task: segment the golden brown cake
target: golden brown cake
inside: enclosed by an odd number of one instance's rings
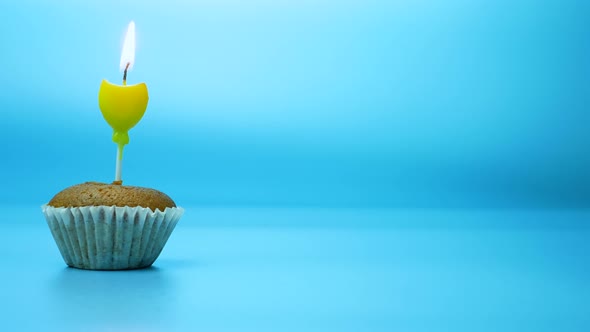
[[[65,262],[69,266],[83,269],[98,270],[121,270],[143,268],[152,265],[159,255],[184,211],[167,195],[157,190],[146,188],[94,182],[88,182],[66,188],[53,197],[48,204],[41,206],[48,225]]]
[[[165,194],[157,190],[143,187],[127,186],[94,182],[87,182],[66,188],[57,194],[49,201],[48,205],[54,207],[71,207],[100,206],[139,207],[149,208],[153,211],[159,210],[163,211],[167,208],[177,207],[173,200]]]

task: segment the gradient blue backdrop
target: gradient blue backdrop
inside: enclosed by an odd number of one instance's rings
[[[582,0],[220,0],[114,1],[0,0],[0,203],[3,207],[0,228],[0,331],[342,331],[482,331],[590,331],[590,152],[590,1]],[[119,60],[125,27],[131,19],[137,23],[137,60],[128,82],[147,82],[151,97],[146,116],[132,132],[124,163],[124,183],[161,188],[187,210],[153,269],[121,272],[92,272],[66,268],[38,208],[63,187],[90,180],[113,181],[116,147],[98,108],[97,95],[101,79],[120,82]]]
[[[78,1],[10,0],[0,3],[0,112],[1,182],[0,203],[44,203],[61,188],[87,180],[112,181],[114,170],[115,146],[96,104],[100,80],[121,81],[118,64],[126,23],[136,20],[138,45],[135,69],[129,74],[129,82],[147,82],[151,101],[143,121],[132,131],[125,157],[124,180],[128,184],[156,187],[170,194],[182,205],[258,205],[388,207],[587,207],[590,202],[590,112],[590,6],[588,1],[468,0],[366,1],[231,1]]]

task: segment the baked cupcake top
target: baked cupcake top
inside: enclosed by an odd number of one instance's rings
[[[87,182],[66,188],[57,194],[49,201],[48,205],[55,207],[73,207],[96,206],[113,206],[123,207],[125,206],[134,207],[138,206],[148,208],[154,211],[157,209],[164,211],[166,207],[172,208],[176,206],[173,200],[165,194],[157,190],[149,188],[119,185],[94,182]]]

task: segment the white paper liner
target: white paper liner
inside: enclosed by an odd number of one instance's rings
[[[182,208],[167,208],[163,211],[140,207],[99,206],[60,208],[43,205],[42,209],[52,234],[64,260],[68,266],[84,269],[99,270],[115,270],[144,268],[152,265],[159,255],[178,221],[184,212]]]

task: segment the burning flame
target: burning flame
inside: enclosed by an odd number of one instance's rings
[[[133,68],[134,61],[135,57],[135,25],[134,21],[131,21],[128,26],[127,32],[125,38],[122,51],[120,63],[120,70],[123,71],[129,70]]]

